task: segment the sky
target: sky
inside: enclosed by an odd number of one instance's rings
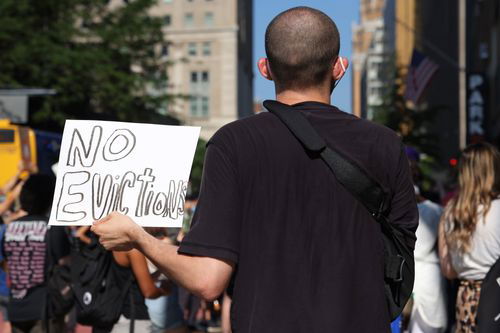
[[[359,0],[304,0],[300,1],[294,0],[254,0],[254,23],[253,38],[254,48],[253,52],[254,66],[254,96],[256,100],[274,99],[274,90],[272,82],[263,78],[258,71],[256,64],[258,58],[265,57],[264,38],[265,30],[267,26],[274,17],[281,12],[287,9],[298,6],[307,6],[318,9],[324,12],[332,18],[340,31],[341,41],[340,55],[351,60],[351,51],[352,47],[351,38],[351,28],[353,22],[358,22],[359,18]],[[347,112],[351,112],[351,70],[349,69],[335,89],[332,96],[332,104]]]

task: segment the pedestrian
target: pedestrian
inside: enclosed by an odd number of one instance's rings
[[[7,307],[9,299],[9,289],[7,283],[7,278],[6,265],[4,260],[4,256],[1,245],[0,248],[0,301],[0,312],[2,316],[2,324],[0,324],[0,332],[5,333],[11,333],[11,327],[7,311]],[[0,217],[0,240],[2,239],[5,232],[7,226]]]
[[[414,254],[415,258],[415,282],[412,297],[412,302],[409,302],[411,313],[409,316],[409,333],[441,333],[446,329],[447,321],[446,282],[441,273],[439,257],[436,245],[437,244],[439,223],[442,213],[442,207],[429,199],[425,194],[421,193],[420,185],[422,185],[423,175],[420,168],[420,153],[414,148],[407,146],[405,150],[409,160],[417,203],[419,214],[419,224],[416,233],[417,240],[415,246]]]
[[[116,304],[122,307],[120,319],[112,327],[104,328],[93,327],[92,333],[104,333],[108,332],[119,333],[128,331],[132,324],[136,332],[147,332],[154,331],[151,327],[151,323],[146,304],[144,299],[155,299],[168,293],[163,284],[156,287],[155,282],[149,273],[146,260],[143,254],[135,249],[125,252],[113,251],[113,261],[112,265],[120,285],[125,285],[132,274],[132,282],[122,304]]]
[[[417,239],[415,247],[415,282],[413,294],[413,305],[410,319],[409,330],[410,333],[442,333],[446,329],[447,319],[446,284],[440,268],[440,263],[436,243],[437,245],[439,223],[442,213],[442,207],[435,203],[423,197],[420,193],[418,187],[415,188],[417,198],[419,214],[419,225],[416,233]]]
[[[204,299],[212,300],[220,296],[232,279],[231,327],[234,332],[333,332],[390,333],[390,316],[385,297],[384,274],[384,249],[380,227],[363,205],[340,184],[327,166],[317,155],[309,154],[281,121],[274,114],[263,112],[256,115],[233,122],[221,128],[207,143],[201,190],[191,228],[178,248],[161,242],[149,235],[129,217],[114,213],[94,224],[92,228],[106,248],[118,250],[138,249],[168,276]],[[330,104],[330,96],[336,84],[345,73],[349,61],[339,56],[339,33],[334,22],[324,13],[308,7],[296,7],[279,14],[266,28],[266,57],[258,61],[259,72],[266,78],[274,82],[277,101],[306,117],[328,144],[367,172],[391,193],[389,221],[404,237],[406,247],[413,249],[418,215],[408,162],[402,143],[396,134],[390,130],[341,111]]]
[[[469,333],[476,332],[476,317],[482,281],[491,267],[500,257],[500,154],[495,147],[487,143],[479,143],[468,146],[463,151],[458,164],[458,175],[459,185],[455,195],[446,206],[439,230],[439,250],[443,274],[449,279],[459,278],[460,282],[456,303],[456,333]]]
[[[21,217],[7,225],[2,241],[4,256],[7,262],[10,285],[10,295],[7,310],[13,333],[31,333],[46,332],[46,328],[51,332],[63,332],[65,326],[64,317],[49,318],[47,312],[47,301],[48,297],[46,275],[46,268],[49,263],[60,264],[66,264],[70,253],[70,244],[64,228],[49,228],[47,214],[52,202],[55,182],[53,177],[45,175],[32,175],[23,186],[20,195]]]
[[[189,332],[183,316],[183,312],[179,303],[179,292],[178,287],[163,274],[148,259],[148,269],[157,287],[159,287],[163,284],[168,286],[169,293],[154,299],[146,299],[145,301],[151,322],[150,333],[187,333]],[[173,242],[168,233],[167,228],[152,228],[150,227],[146,229],[148,233],[168,244],[172,244]]]

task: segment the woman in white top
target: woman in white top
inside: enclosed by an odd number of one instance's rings
[[[439,259],[437,251],[438,228],[440,219],[442,214],[442,207],[422,197],[418,192],[418,188],[416,188],[419,214],[419,225],[416,233],[417,239],[414,252],[415,262],[415,282],[413,292],[413,305],[409,328],[409,333],[443,333],[447,323],[445,281],[441,273]]]
[[[446,207],[440,227],[439,243],[440,257],[443,274],[449,279],[460,278],[460,286],[458,292],[456,306],[456,332],[476,332],[476,315],[482,281],[491,267],[500,256],[500,154],[494,146],[486,143],[479,143],[467,147],[463,152],[458,164],[459,180],[459,188],[457,193]]]

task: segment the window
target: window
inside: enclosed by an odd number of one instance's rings
[[[209,116],[210,108],[210,94],[209,75],[209,71],[204,71],[200,72],[190,72],[190,96],[191,94],[190,103],[190,115],[194,117],[205,117]]]
[[[0,143],[14,143],[15,141],[15,130],[3,129],[1,130],[0,131]]]
[[[207,56],[211,55],[211,42],[203,42],[202,47],[202,54],[205,56]]]
[[[371,95],[378,98],[382,97],[383,93],[383,91],[382,87],[371,87],[370,92]]]
[[[209,108],[209,97],[207,96],[202,96],[201,99],[201,113],[204,117],[208,116]]]
[[[166,26],[170,26],[171,24],[171,15],[165,15],[163,18],[163,25]]]
[[[206,26],[213,26],[214,20],[214,14],[211,12],[206,12],[204,18],[204,22]]]
[[[196,43],[192,42],[190,42],[189,44],[188,42],[187,52],[189,56],[196,56],[197,54],[197,47]]]
[[[169,52],[169,46],[170,46],[167,42],[167,44],[162,45],[161,50],[161,56],[164,57],[168,56]]]
[[[190,99],[190,112],[191,116],[199,116],[198,109],[197,96],[192,96]]]
[[[187,27],[192,27],[194,23],[194,18],[192,13],[186,13],[184,17],[184,25]]]
[[[198,80],[198,73],[196,72],[191,72],[191,77],[190,82],[192,83],[196,83]]]
[[[208,82],[209,80],[209,73],[205,71],[203,71],[201,77],[202,77],[201,80],[203,82]]]

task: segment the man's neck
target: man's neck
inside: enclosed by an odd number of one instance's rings
[[[328,92],[324,92],[316,90],[306,90],[302,91],[288,90],[283,90],[285,91],[276,92],[276,100],[287,105],[291,105],[308,101],[321,102],[319,103],[330,104],[330,95]]]

